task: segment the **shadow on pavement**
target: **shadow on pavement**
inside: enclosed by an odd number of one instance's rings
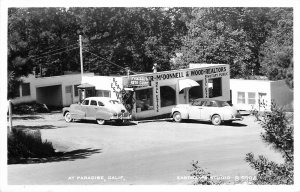
[[[11,163],[12,164],[26,164],[45,163],[55,162],[66,161],[74,161],[80,159],[85,159],[92,155],[97,153],[101,153],[101,150],[99,149],[95,149],[87,148],[85,149],[80,149],[67,152],[55,152],[55,154],[53,156],[44,158],[30,158],[18,160],[17,162]]]
[[[138,124],[132,121],[130,121],[122,123],[118,123],[113,121],[108,121],[103,125],[99,125],[100,127],[103,126],[108,126],[106,125],[115,126],[129,126],[136,125]],[[77,124],[84,123],[92,124],[96,124],[98,123],[94,120],[76,120],[71,123],[79,123]]]
[[[13,115],[12,120],[32,120],[41,119],[45,119],[43,117],[35,115],[27,115],[25,116],[14,116]]]
[[[220,125],[218,126],[223,126],[238,127],[245,127],[249,125],[247,125],[242,123],[236,122],[224,122]],[[214,125],[210,122],[205,121],[189,120],[184,120],[183,123],[198,123],[199,125],[204,124],[213,126],[217,126],[215,125]]]
[[[96,153],[101,153],[101,149],[95,149],[87,148],[85,149],[80,149],[67,152],[56,152],[56,153],[55,157],[53,157],[47,158],[47,161],[45,162],[50,162],[67,161],[73,161],[79,159],[83,159],[87,158],[92,155]]]
[[[59,126],[47,125],[43,125],[29,126],[19,125],[15,125],[17,126],[13,126],[13,128],[18,129],[30,129],[34,130],[45,129],[54,129],[61,128],[65,128],[68,126]]]

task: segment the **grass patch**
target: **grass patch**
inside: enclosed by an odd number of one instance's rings
[[[15,104],[13,105],[12,110],[13,114],[25,114],[42,113],[46,113],[50,112],[48,108],[45,104],[41,104],[36,102],[28,102],[30,103]]]
[[[46,158],[55,155],[55,151],[52,145],[52,143],[47,141],[47,139],[44,143],[41,138],[41,134],[39,130],[32,130],[28,129],[24,130],[12,129],[12,131],[8,136],[8,164],[12,164],[26,161],[26,159],[31,158]]]

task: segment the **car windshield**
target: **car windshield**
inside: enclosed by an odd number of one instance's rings
[[[230,106],[226,101],[215,101],[218,107],[221,107]]]
[[[112,104],[119,104],[121,103],[117,100],[110,100],[109,102]]]

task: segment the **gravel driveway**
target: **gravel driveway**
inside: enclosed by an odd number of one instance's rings
[[[92,121],[85,121],[66,123],[60,113],[28,116],[14,116],[13,125],[19,128],[41,129],[43,139],[53,142],[54,148],[58,151],[69,152],[69,156],[64,159],[37,164],[21,164],[8,166],[8,178],[9,184],[191,184],[193,180],[186,177],[190,175],[191,163],[195,159],[205,168],[217,176],[221,175],[232,178],[244,176],[253,176],[254,172],[244,160],[246,153],[252,152],[256,155],[262,154],[274,161],[281,162],[280,154],[273,151],[263,143],[260,137],[261,128],[252,116],[248,116],[242,121],[227,125],[215,126],[208,123],[201,123],[194,121],[181,123],[177,123],[166,120],[135,122],[121,126],[112,124],[104,125],[99,125]],[[24,178],[24,174],[31,175]]]

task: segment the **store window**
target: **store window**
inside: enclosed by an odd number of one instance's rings
[[[237,101],[238,104],[245,104],[245,92],[238,92],[238,96]]]
[[[196,86],[189,89],[189,102],[191,102],[196,99],[201,98],[203,98],[203,81],[201,80],[202,81],[197,81],[197,83],[201,86]]]
[[[66,86],[65,89],[66,94],[67,93],[71,93],[72,91],[72,86]]]
[[[176,103],[176,94],[175,87],[177,86],[173,85],[175,86],[170,87],[172,86],[161,86],[160,89],[160,95],[161,107],[165,107],[173,105],[177,104]]]
[[[22,96],[30,96],[30,83],[22,83],[21,88],[22,86]]]
[[[110,91],[108,90],[96,90],[96,96],[101,97],[110,97]]]
[[[248,104],[256,104],[255,92],[248,92]]]
[[[152,110],[154,109],[153,102],[153,89],[151,88],[148,89],[136,90],[136,111],[138,112],[143,111]]]
[[[79,83],[78,85],[74,85],[74,94],[75,96],[79,96],[78,89]]]
[[[212,79],[209,79],[208,83],[209,89],[209,98],[217,97],[222,96],[222,78],[216,78]]]

